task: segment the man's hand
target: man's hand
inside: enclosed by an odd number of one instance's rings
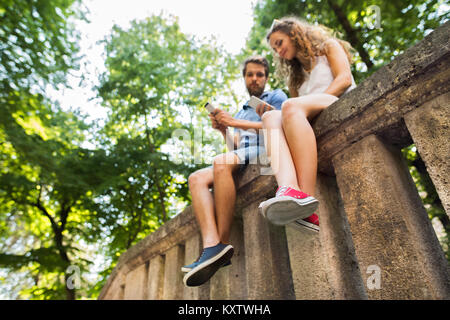
[[[259,104],[256,108],[256,112],[261,118],[265,111],[268,111],[276,109],[268,104]]]
[[[215,118],[220,125],[225,126],[229,126],[234,127],[235,125],[235,119],[227,112],[223,110],[217,109],[216,108]]]
[[[211,120],[212,128],[218,130],[222,133],[225,134],[228,127],[221,124],[217,121],[214,115],[219,109],[215,109],[217,110],[213,113],[210,113],[208,114]]]

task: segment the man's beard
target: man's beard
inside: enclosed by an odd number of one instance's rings
[[[260,97],[264,91],[264,86],[260,87],[262,86],[255,85],[251,85],[247,87],[247,91],[248,90],[250,96]]]

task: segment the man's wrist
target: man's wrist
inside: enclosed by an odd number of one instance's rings
[[[234,127],[238,127],[240,122],[239,121],[238,119],[232,118],[231,122],[229,126]]]

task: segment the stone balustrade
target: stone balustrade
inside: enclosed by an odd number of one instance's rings
[[[450,135],[449,48],[450,22],[447,22],[363,82],[324,111],[312,124],[318,141],[319,168],[316,195],[319,200],[320,233],[293,226],[279,227],[269,224],[258,212],[258,203],[275,195],[276,184],[273,176],[260,174],[261,167],[252,164],[236,178],[238,194],[231,239],[235,252],[231,266],[220,269],[212,279],[200,287],[188,288],[183,285],[180,267],[196,259],[201,251],[201,239],[192,208],[189,207],[123,254],[100,294],[99,299],[450,299],[450,277],[449,266],[402,156],[400,150],[414,142],[425,164],[446,212],[450,214]]]

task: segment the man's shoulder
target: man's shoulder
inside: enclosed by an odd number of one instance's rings
[[[262,96],[267,99],[287,99],[287,96],[283,90],[279,89],[275,89],[273,90],[264,92]]]
[[[281,109],[281,105],[284,101],[288,99],[287,95],[285,94],[283,90],[279,89],[274,89],[276,90],[269,91],[264,93],[264,97],[262,97],[262,99],[271,105],[277,108],[277,109]]]

